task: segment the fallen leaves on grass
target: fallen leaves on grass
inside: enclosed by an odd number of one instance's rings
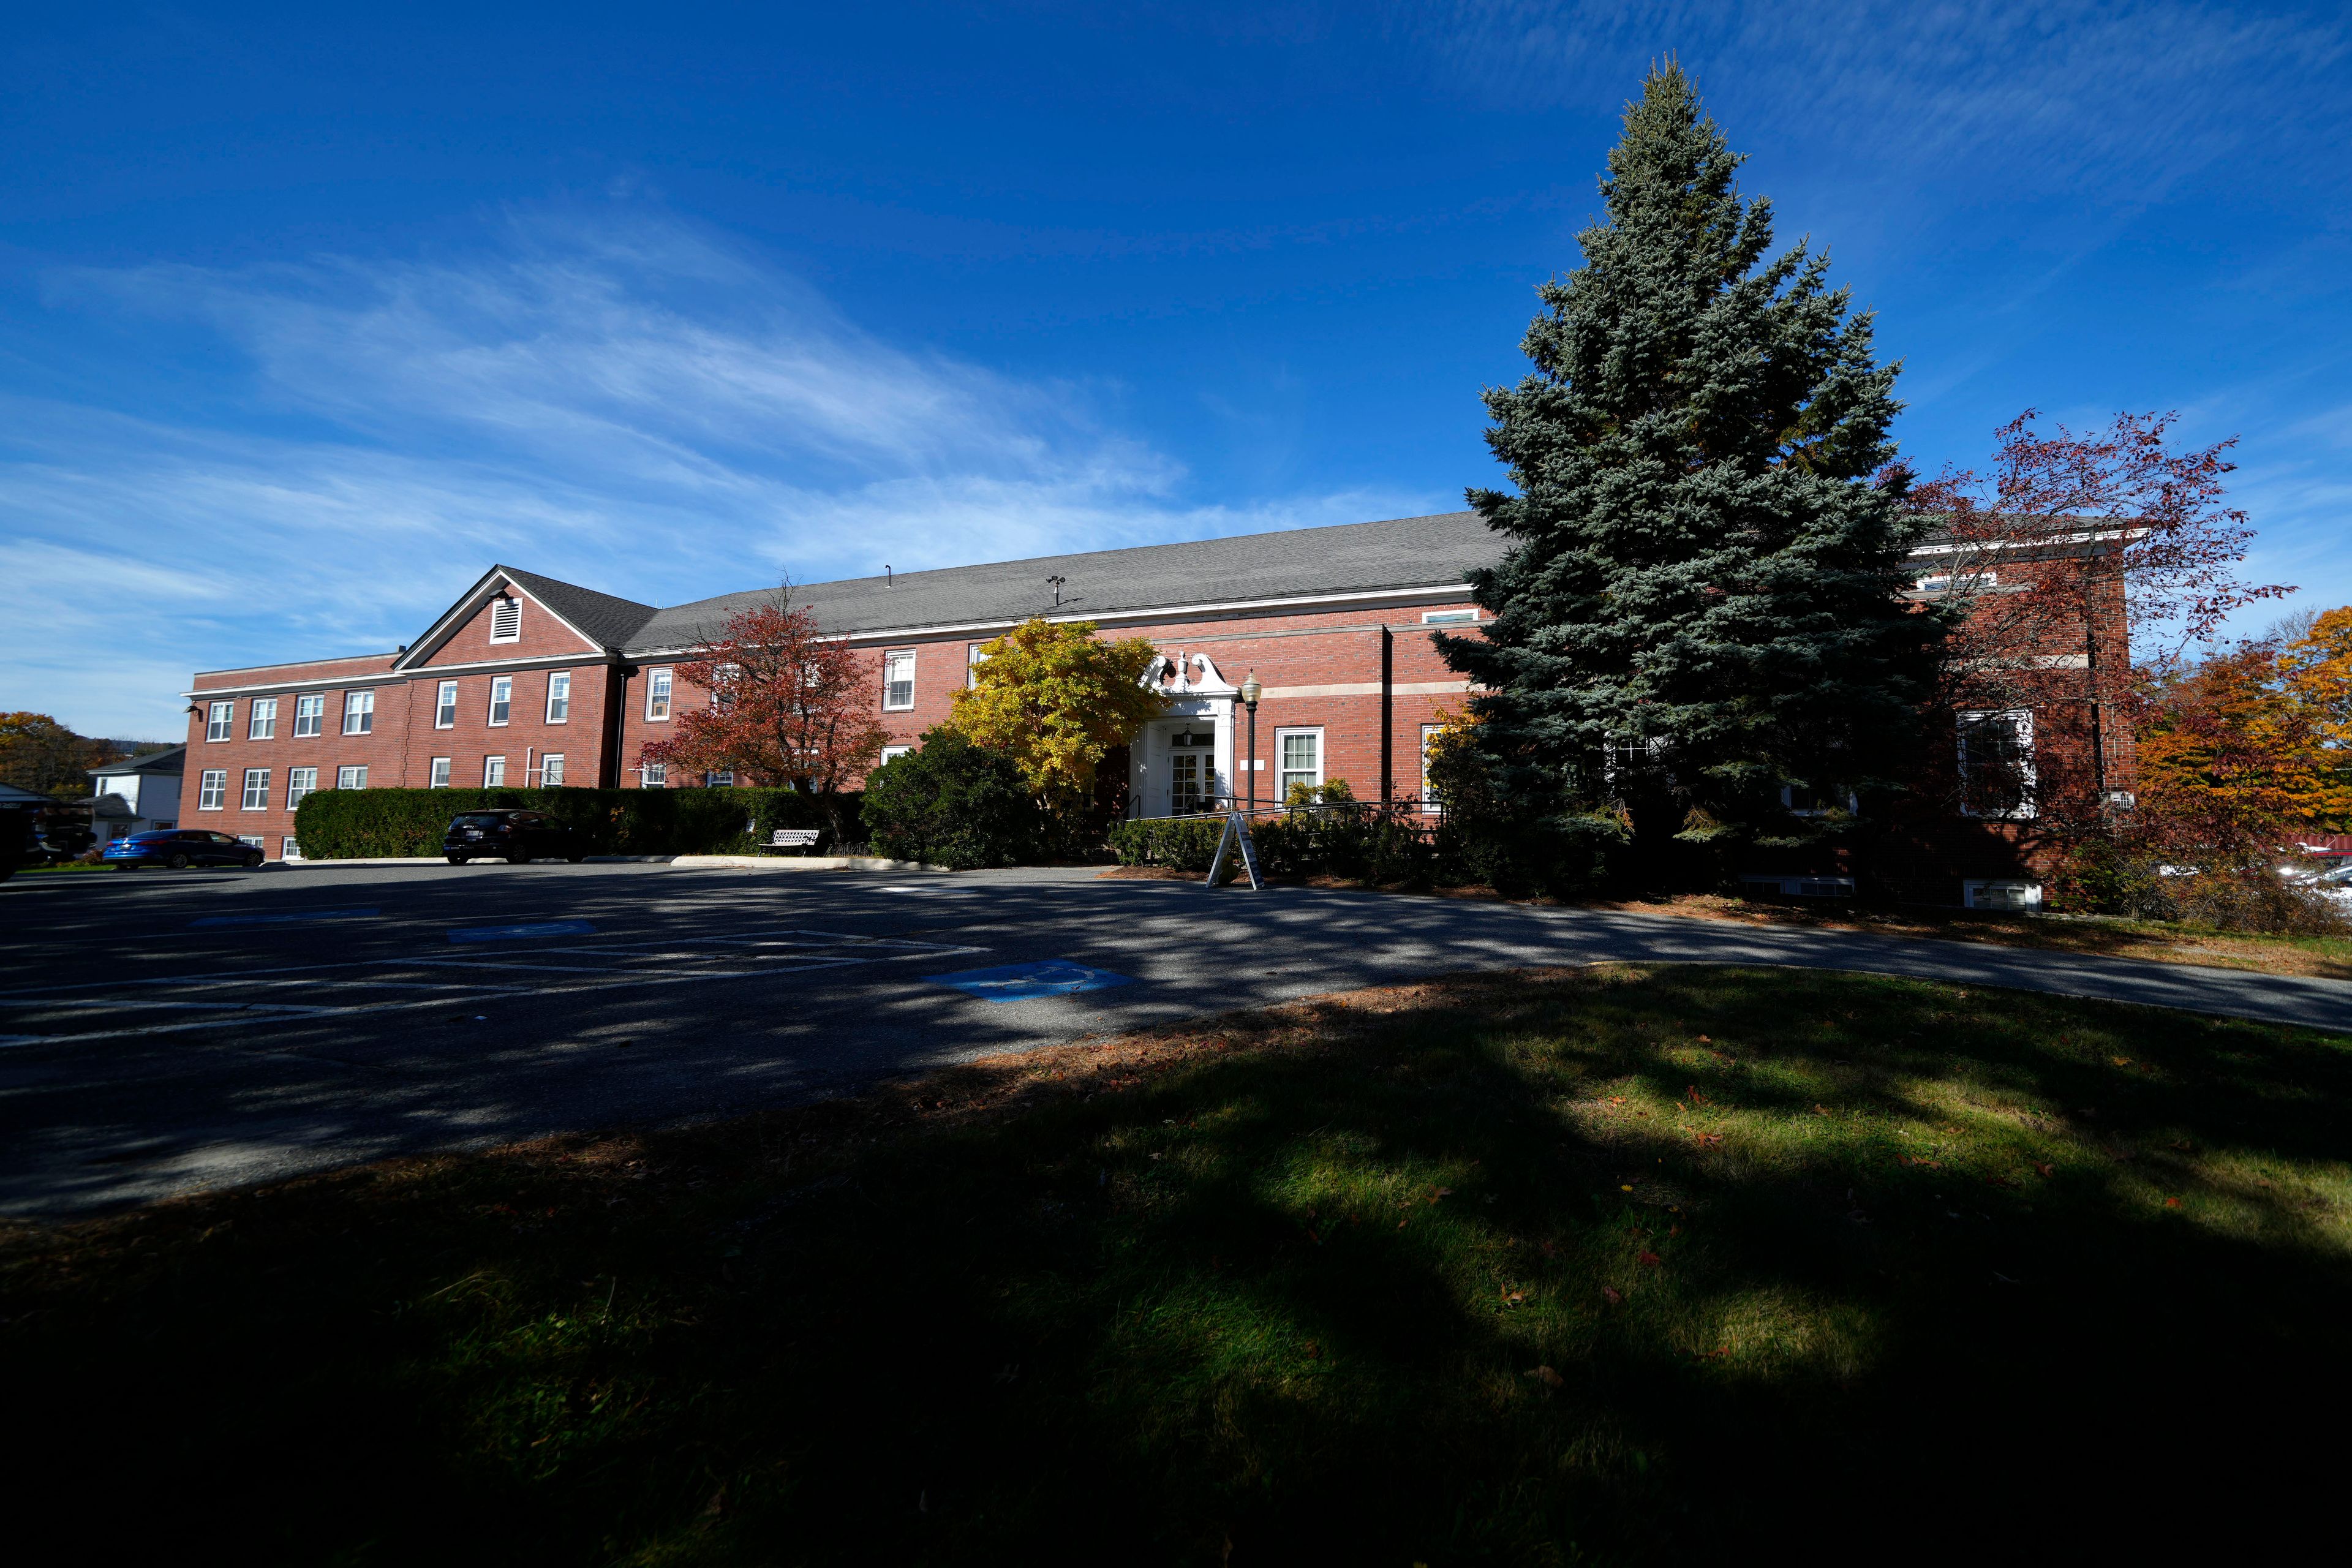
[[[1622,1304],[1624,1299],[1623,1295],[1614,1288],[1603,1287],[1601,1292],[1604,1299],[1612,1306]]]
[[[1655,1253],[1645,1249],[1637,1254],[1637,1261],[1644,1266],[1657,1267],[1662,1265],[1663,1258]]]
[[[1528,1371],[1525,1375],[1538,1380],[1550,1389],[1557,1389],[1564,1385],[1565,1378],[1549,1365],[1540,1365]]]

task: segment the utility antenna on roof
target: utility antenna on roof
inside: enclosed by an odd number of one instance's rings
[[[893,568],[886,563],[886,587],[894,587]]]
[[[1055,608],[1060,607],[1062,601],[1062,588],[1067,580],[1065,576],[1057,574],[1048,576],[1045,581],[1054,588]]]

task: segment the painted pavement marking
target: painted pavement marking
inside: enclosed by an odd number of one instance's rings
[[[374,907],[204,917],[192,921],[189,929],[217,928],[289,923],[307,923],[316,921],[378,917],[380,910]]]
[[[569,921],[516,924],[488,927],[451,929],[446,933],[448,941],[455,942],[478,942],[542,937],[593,934],[595,928],[586,921]]]
[[[924,976],[927,981],[956,988],[986,1002],[1006,1002],[1109,988],[1132,984],[1130,977],[1064,961],[1047,961]]]

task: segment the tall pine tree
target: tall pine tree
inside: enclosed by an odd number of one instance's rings
[[[1921,529],[1871,477],[1891,463],[1895,368],[1874,363],[1870,317],[1827,286],[1827,261],[1801,245],[1772,260],[1769,201],[1743,201],[1733,180],[1739,163],[1677,66],[1652,71],[1600,183],[1606,217],[1579,236],[1585,266],[1538,289],[1544,304],[1521,345],[1536,369],[1515,388],[1488,390],[1489,443],[1517,490],[1472,489],[1468,500],[1511,544],[1498,566],[1472,574],[1475,598],[1494,616],[1483,637],[1442,638],[1448,661],[1484,690],[1471,703],[1501,792],[1531,816],[1590,831],[1629,813],[1638,839],[1769,845],[1801,842],[1840,825],[1844,802],[1884,784],[1927,692],[1942,623],[1904,599],[1907,553]]]

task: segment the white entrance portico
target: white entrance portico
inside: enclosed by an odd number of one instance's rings
[[[1147,725],[1130,748],[1130,817],[1154,817],[1184,815],[1213,809],[1234,795],[1234,715],[1239,689],[1222,677],[1208,654],[1178,652],[1173,658],[1160,654],[1145,672],[1144,683],[1169,699],[1164,717]]]

